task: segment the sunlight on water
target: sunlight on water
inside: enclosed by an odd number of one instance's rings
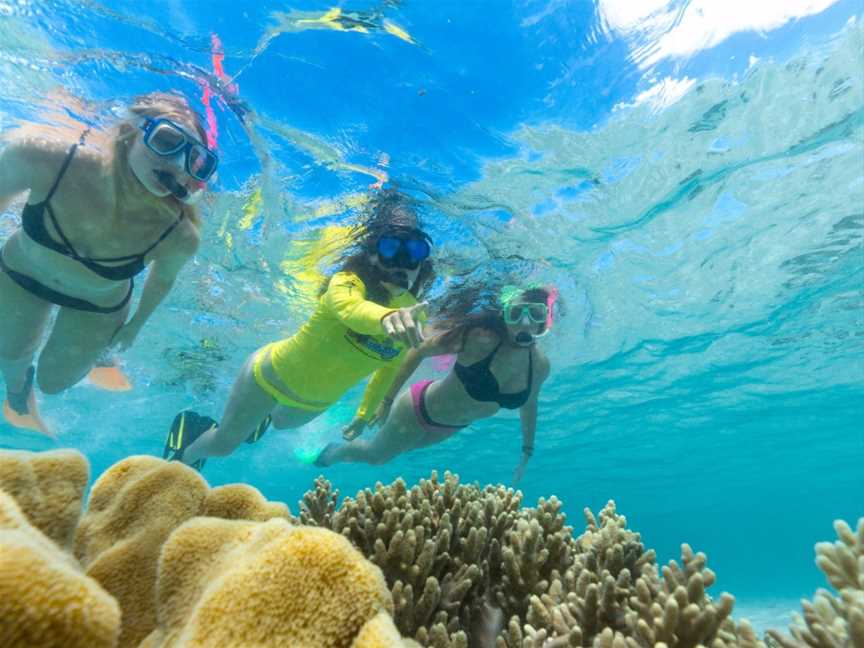
[[[796,46],[794,57],[750,56],[748,69],[731,74],[703,74],[686,63],[738,34],[777,29],[837,5],[833,0],[801,0],[751,12],[710,12],[697,0],[615,1],[588,3],[527,1],[486,19],[513,20],[513,52],[538,57],[521,77],[484,51],[484,35],[460,23],[455,4],[445,5],[431,35],[425,4],[389,2],[365,32],[297,25],[315,12],[268,3],[244,8],[234,35],[227,5],[216,11],[229,77],[217,80],[206,65],[215,36],[183,2],[157,3],[161,16],[142,16],[138,3],[0,2],[0,131],[23,118],[48,122],[71,117],[101,125],[122,114],[126,99],[141,91],[177,86],[198,102],[202,84],[216,84],[221,153],[220,185],[209,199],[202,247],[125,361],[136,389],[110,398],[86,384],[46,401],[45,417],[62,431],[60,444],[78,447],[92,459],[94,475],[129,453],[158,454],[173,413],[191,406],[218,417],[243,358],[263,343],[291,335],[311,312],[320,279],[345,228],[379,185],[390,179],[420,198],[439,261],[433,299],[442,295],[454,276],[508,275],[558,286],[564,316],[543,343],[553,357],[553,374],[541,406],[542,445],[523,484],[527,500],[556,493],[577,527],[583,504],[597,508],[613,497],[663,558],[673,556],[685,540],[706,551],[758,630],[787,624],[796,598],[812,589],[812,539],[830,536],[830,517],[860,506],[864,388],[864,24],[854,18],[825,44]],[[410,482],[445,467],[470,480],[508,482],[519,443],[517,415],[503,413],[437,446],[373,469],[352,467],[336,476],[343,493],[401,476]],[[354,411],[358,389],[313,424],[207,465],[210,483],[245,481],[292,505],[319,471],[297,465],[291,451],[333,440]],[[547,74],[530,108],[495,111],[529,85],[525,78]],[[0,425],[0,447],[46,449],[50,443]],[[0,217],[0,241],[18,228],[21,200]],[[569,46],[573,24],[588,20],[584,41]],[[590,72],[602,80],[582,88],[579,75]],[[243,124],[233,101],[255,114]],[[347,78],[363,89],[345,99]],[[316,119],[319,104],[334,108]],[[424,366],[420,376],[441,375]]]

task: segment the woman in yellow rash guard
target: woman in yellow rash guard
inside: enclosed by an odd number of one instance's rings
[[[339,272],[330,277],[322,291],[315,312],[293,337],[261,347],[247,359],[234,385],[221,423],[191,411],[180,412],[172,424],[163,455],[168,460],[179,460],[200,469],[207,457],[229,455],[240,443],[257,441],[271,422],[276,428],[298,428],[320,415],[356,383],[373,373],[356,417],[343,433],[347,439],[357,437],[371,418],[402,363],[407,347],[418,347],[422,340],[421,322],[425,317],[425,304],[417,301],[434,278],[429,237],[423,232],[408,199],[393,191],[386,191],[375,200],[365,221],[358,228],[357,242],[346,255]]]

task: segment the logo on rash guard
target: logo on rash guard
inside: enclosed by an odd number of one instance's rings
[[[385,342],[381,342],[368,335],[362,334],[349,330],[346,334],[346,338],[360,350],[383,361],[388,361],[397,357],[400,353],[401,349],[392,345],[389,341]]]

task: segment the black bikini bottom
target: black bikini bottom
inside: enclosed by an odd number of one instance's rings
[[[51,289],[33,278],[13,270],[7,266],[0,252],[0,269],[22,288],[39,298],[59,306],[82,311],[107,314],[117,312],[126,306],[130,301],[134,287],[133,280],[129,280],[129,289],[126,295],[120,303],[114,306],[106,307],[99,306],[88,301],[69,296]]]

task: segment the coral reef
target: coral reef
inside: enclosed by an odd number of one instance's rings
[[[790,628],[791,638],[771,629],[768,634],[770,638],[783,648],[864,648],[864,518],[860,518],[855,532],[843,521],[836,521],[834,527],[839,539],[836,543],[820,543],[816,545],[817,564],[838,594],[836,595],[825,589],[818,590],[813,601],[802,601],[803,617],[799,616]]]
[[[89,477],[89,466],[84,456],[72,449],[39,453],[20,451],[5,451],[0,454],[0,488],[14,498],[30,523],[63,548],[70,549],[80,516],[83,496]]]
[[[389,613],[381,611],[364,625],[352,644],[350,648],[419,648],[419,644],[409,639],[402,638]]]
[[[92,579],[84,575],[80,567],[70,555],[62,550],[29,522],[12,496],[0,490],[0,645],[10,648],[29,648],[35,646],[46,648],[109,648],[115,646],[120,628],[120,610],[115,600]]]
[[[200,475],[185,466],[145,456],[127,458],[111,467],[94,484],[86,514],[79,520],[88,467],[82,455],[67,451],[47,453],[0,452],[0,644],[7,646],[113,646],[149,648],[237,645],[355,648],[588,648],[822,648],[864,648],[864,518],[854,530],[842,521],[835,522],[838,542],[817,544],[817,563],[837,593],[821,589],[786,635],[771,630],[763,643],[745,621],[733,621],[734,598],[726,592],[715,598],[708,594],[716,579],[704,555],[683,544],[680,559],[661,566],[611,502],[596,516],[585,508],[586,530],[575,536],[555,496],[524,508],[521,493],[501,486],[461,485],[456,475],[432,476],[409,488],[402,479],[364,491],[339,503],[339,493],[322,477],[304,497],[296,520],[283,503],[267,501],[256,489],[241,483],[210,489]]]
[[[382,574],[343,537],[321,528],[293,526],[282,518],[263,522],[229,521],[212,518],[194,518],[175,531],[165,545],[159,564],[158,593],[159,627],[141,646],[148,648],[249,645],[334,648],[349,647],[362,628],[381,611],[392,611],[392,601]],[[366,630],[367,636],[374,636],[381,625]]]
[[[318,524],[346,536],[383,571],[393,594],[397,628],[423,645],[438,648],[488,647],[521,648],[566,646],[653,647],[661,643],[670,648],[760,646],[748,624],[736,625],[730,618],[735,599],[726,593],[714,602],[705,591],[716,581],[702,553],[695,554],[686,544],[682,548],[681,567],[674,561],[659,569],[654,552],[645,550],[638,535],[627,529],[625,517],[618,515],[612,502],[600,513],[600,522],[586,509],[587,530],[575,539],[556,498],[541,499],[535,508],[521,508],[521,494],[502,487],[462,485],[448,472],[441,482],[435,474],[409,490],[402,480],[365,490],[337,507],[338,493],[320,477],[301,503],[300,519],[306,524]]]
[[[469,643],[466,629],[479,622],[484,604],[493,594],[492,582],[502,563],[502,542],[507,531],[515,526],[521,503],[521,494],[502,487],[484,489],[460,485],[457,478],[448,473],[442,483],[433,472],[432,479],[422,481],[409,490],[401,479],[386,487],[378,483],[374,491],[367,489],[344,501],[337,511],[338,491],[333,491],[328,481],[318,478],[314,491],[306,494],[301,505],[300,519],[302,523],[319,525],[344,535],[384,572],[393,594],[396,625],[404,635],[415,638],[424,645],[467,647]]]
[[[172,531],[197,514],[207,496],[208,486],[198,473],[178,463],[168,463],[154,457],[133,456],[114,465],[99,477],[92,487],[88,509],[77,530],[74,552],[89,576],[95,578],[120,604],[123,614],[123,624],[119,646],[137,646],[156,626],[155,596],[156,568],[161,547]]]
[[[218,516],[233,519],[267,520],[271,517],[289,517],[285,504],[267,502],[256,489],[245,485],[234,485],[211,489],[197,472],[177,462],[170,463],[150,456],[132,456],[114,465],[97,479],[92,488],[88,509],[77,530],[74,552],[86,571],[117,599],[123,612],[123,625],[119,646],[137,646],[156,626],[155,597],[158,559],[163,545],[171,533],[187,520],[200,515]]]

